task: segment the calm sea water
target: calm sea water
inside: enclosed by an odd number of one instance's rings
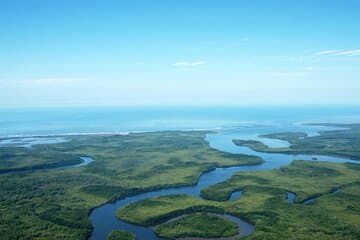
[[[227,128],[258,124],[270,125],[274,126],[278,125],[301,122],[360,122],[360,107],[244,107],[235,107],[224,106],[220,107],[132,107],[112,108],[108,107],[98,108],[56,108],[0,109],[0,137],[5,137],[19,135],[39,135],[73,133],[119,132],[140,131],[179,130],[202,129]]]

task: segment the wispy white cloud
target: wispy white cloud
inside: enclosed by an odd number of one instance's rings
[[[173,64],[174,67],[195,67],[200,65],[204,65],[205,63],[205,62],[200,60],[198,61],[189,62],[185,61],[180,61]]]
[[[346,57],[360,56],[360,49],[352,49],[348,50],[329,50],[321,51],[314,53],[314,55],[321,56],[348,56]]]
[[[333,54],[335,56],[360,56],[360,49],[355,49],[357,50],[351,50],[338,52]]]
[[[326,50],[324,51],[320,51],[313,54],[315,55],[331,55],[338,52],[343,51],[341,50]]]

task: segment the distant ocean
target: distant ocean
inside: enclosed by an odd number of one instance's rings
[[[331,123],[360,123],[360,107],[281,107],[240,107],[221,106],[217,107],[131,107],[59,108],[30,108],[0,109],[0,137],[24,136],[58,134],[97,133],[115,133],[170,130],[188,130],[211,129],[227,128],[259,124],[268,125],[275,125],[283,124],[324,122]]]

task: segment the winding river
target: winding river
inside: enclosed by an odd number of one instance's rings
[[[1,139],[0,137],[0,147],[18,147],[31,148],[36,145],[53,144],[60,143],[69,141],[63,137],[54,137],[48,136],[50,137],[20,137]],[[85,166],[96,160],[92,158],[87,156],[80,157],[81,161],[80,163],[72,164],[61,166],[50,166],[42,167],[31,169],[25,169],[23,170],[17,169],[6,171],[1,172],[0,174],[15,173],[20,173],[27,172],[44,170],[67,169]]]
[[[226,152],[237,154],[247,154],[262,157],[265,161],[262,165],[244,166],[221,168],[217,168],[210,172],[204,173],[198,180],[197,184],[193,186],[164,189],[140,194],[122,199],[115,202],[106,204],[94,209],[91,213],[90,217],[93,227],[93,231],[90,239],[95,240],[104,240],[111,231],[117,229],[126,230],[135,233],[137,240],[157,240],[162,239],[155,235],[152,227],[145,227],[132,224],[122,221],[116,217],[116,211],[126,205],[143,199],[174,194],[188,194],[200,198],[200,194],[201,190],[212,185],[225,181],[237,172],[241,172],[265,170],[269,170],[285,166],[295,159],[325,161],[341,163],[346,162],[352,162],[359,163],[358,161],[350,160],[345,158],[319,155],[290,155],[284,154],[256,152],[246,147],[240,147],[233,144],[232,139],[251,139],[260,140],[270,147],[280,147],[289,146],[289,142],[273,139],[265,139],[256,137],[260,134],[264,134],[274,132],[289,131],[289,128],[283,129],[276,129],[261,126],[249,129],[239,128],[224,129],[216,133],[208,134],[206,139],[211,147]],[[250,234],[256,229],[252,225],[241,219],[228,215],[223,215],[223,217],[236,222],[239,226],[241,236],[245,236]],[[297,126],[296,130],[300,131],[307,132],[309,136],[318,135],[317,130],[325,130],[320,127],[314,127],[310,128],[302,126]],[[237,191],[231,196],[230,201],[241,196],[241,191]]]
[[[104,240],[110,232],[117,229],[126,230],[135,233],[137,240],[160,240],[161,238],[155,235],[152,227],[145,227],[128,223],[121,220],[116,217],[116,211],[126,205],[143,199],[174,194],[188,194],[200,198],[200,194],[201,190],[212,185],[222,182],[228,179],[237,172],[241,172],[265,170],[269,170],[285,166],[295,159],[314,161],[325,161],[341,163],[346,162],[350,162],[359,163],[359,161],[351,160],[345,158],[319,155],[293,155],[273,153],[264,153],[255,151],[247,147],[236,146],[232,141],[235,139],[252,140],[257,140],[262,142],[270,147],[288,147],[290,143],[278,139],[260,138],[258,135],[276,132],[297,131],[305,132],[310,136],[317,136],[319,130],[333,130],[339,128],[333,128],[318,126],[308,126],[291,124],[286,126],[259,126],[225,128],[215,133],[207,134],[206,139],[212,148],[222,151],[235,154],[246,154],[260,157],[266,161],[262,164],[249,166],[242,166],[222,168],[217,168],[200,176],[196,185],[185,187],[171,188],[148,192],[125,198],[112,203],[108,203],[96,208],[91,212],[90,217],[93,227],[93,232],[89,239],[96,240]],[[63,138],[50,138],[44,138],[6,139],[0,141],[0,146],[17,146],[30,148],[34,145],[41,144],[50,144],[67,141]],[[238,237],[246,236],[250,234],[255,230],[254,226],[243,220],[227,214],[220,215],[238,224],[239,228],[239,233]],[[48,169],[64,169],[85,166],[94,161],[91,157],[80,157],[83,161],[77,164],[59,167],[52,167]],[[296,194],[289,191],[286,200],[290,203],[294,203],[296,198]],[[232,194],[229,201],[236,200],[243,194],[240,189]],[[301,202],[304,204],[309,204],[315,201],[317,197],[313,197]],[[336,187],[332,193],[338,192],[341,189]]]

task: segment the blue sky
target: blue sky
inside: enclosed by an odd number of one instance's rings
[[[307,105],[360,104],[360,1],[233,1],[229,0],[217,1],[163,0],[104,1],[0,0],[0,107],[31,106],[176,105],[220,105],[224,104],[239,105],[274,105],[303,104]]]

